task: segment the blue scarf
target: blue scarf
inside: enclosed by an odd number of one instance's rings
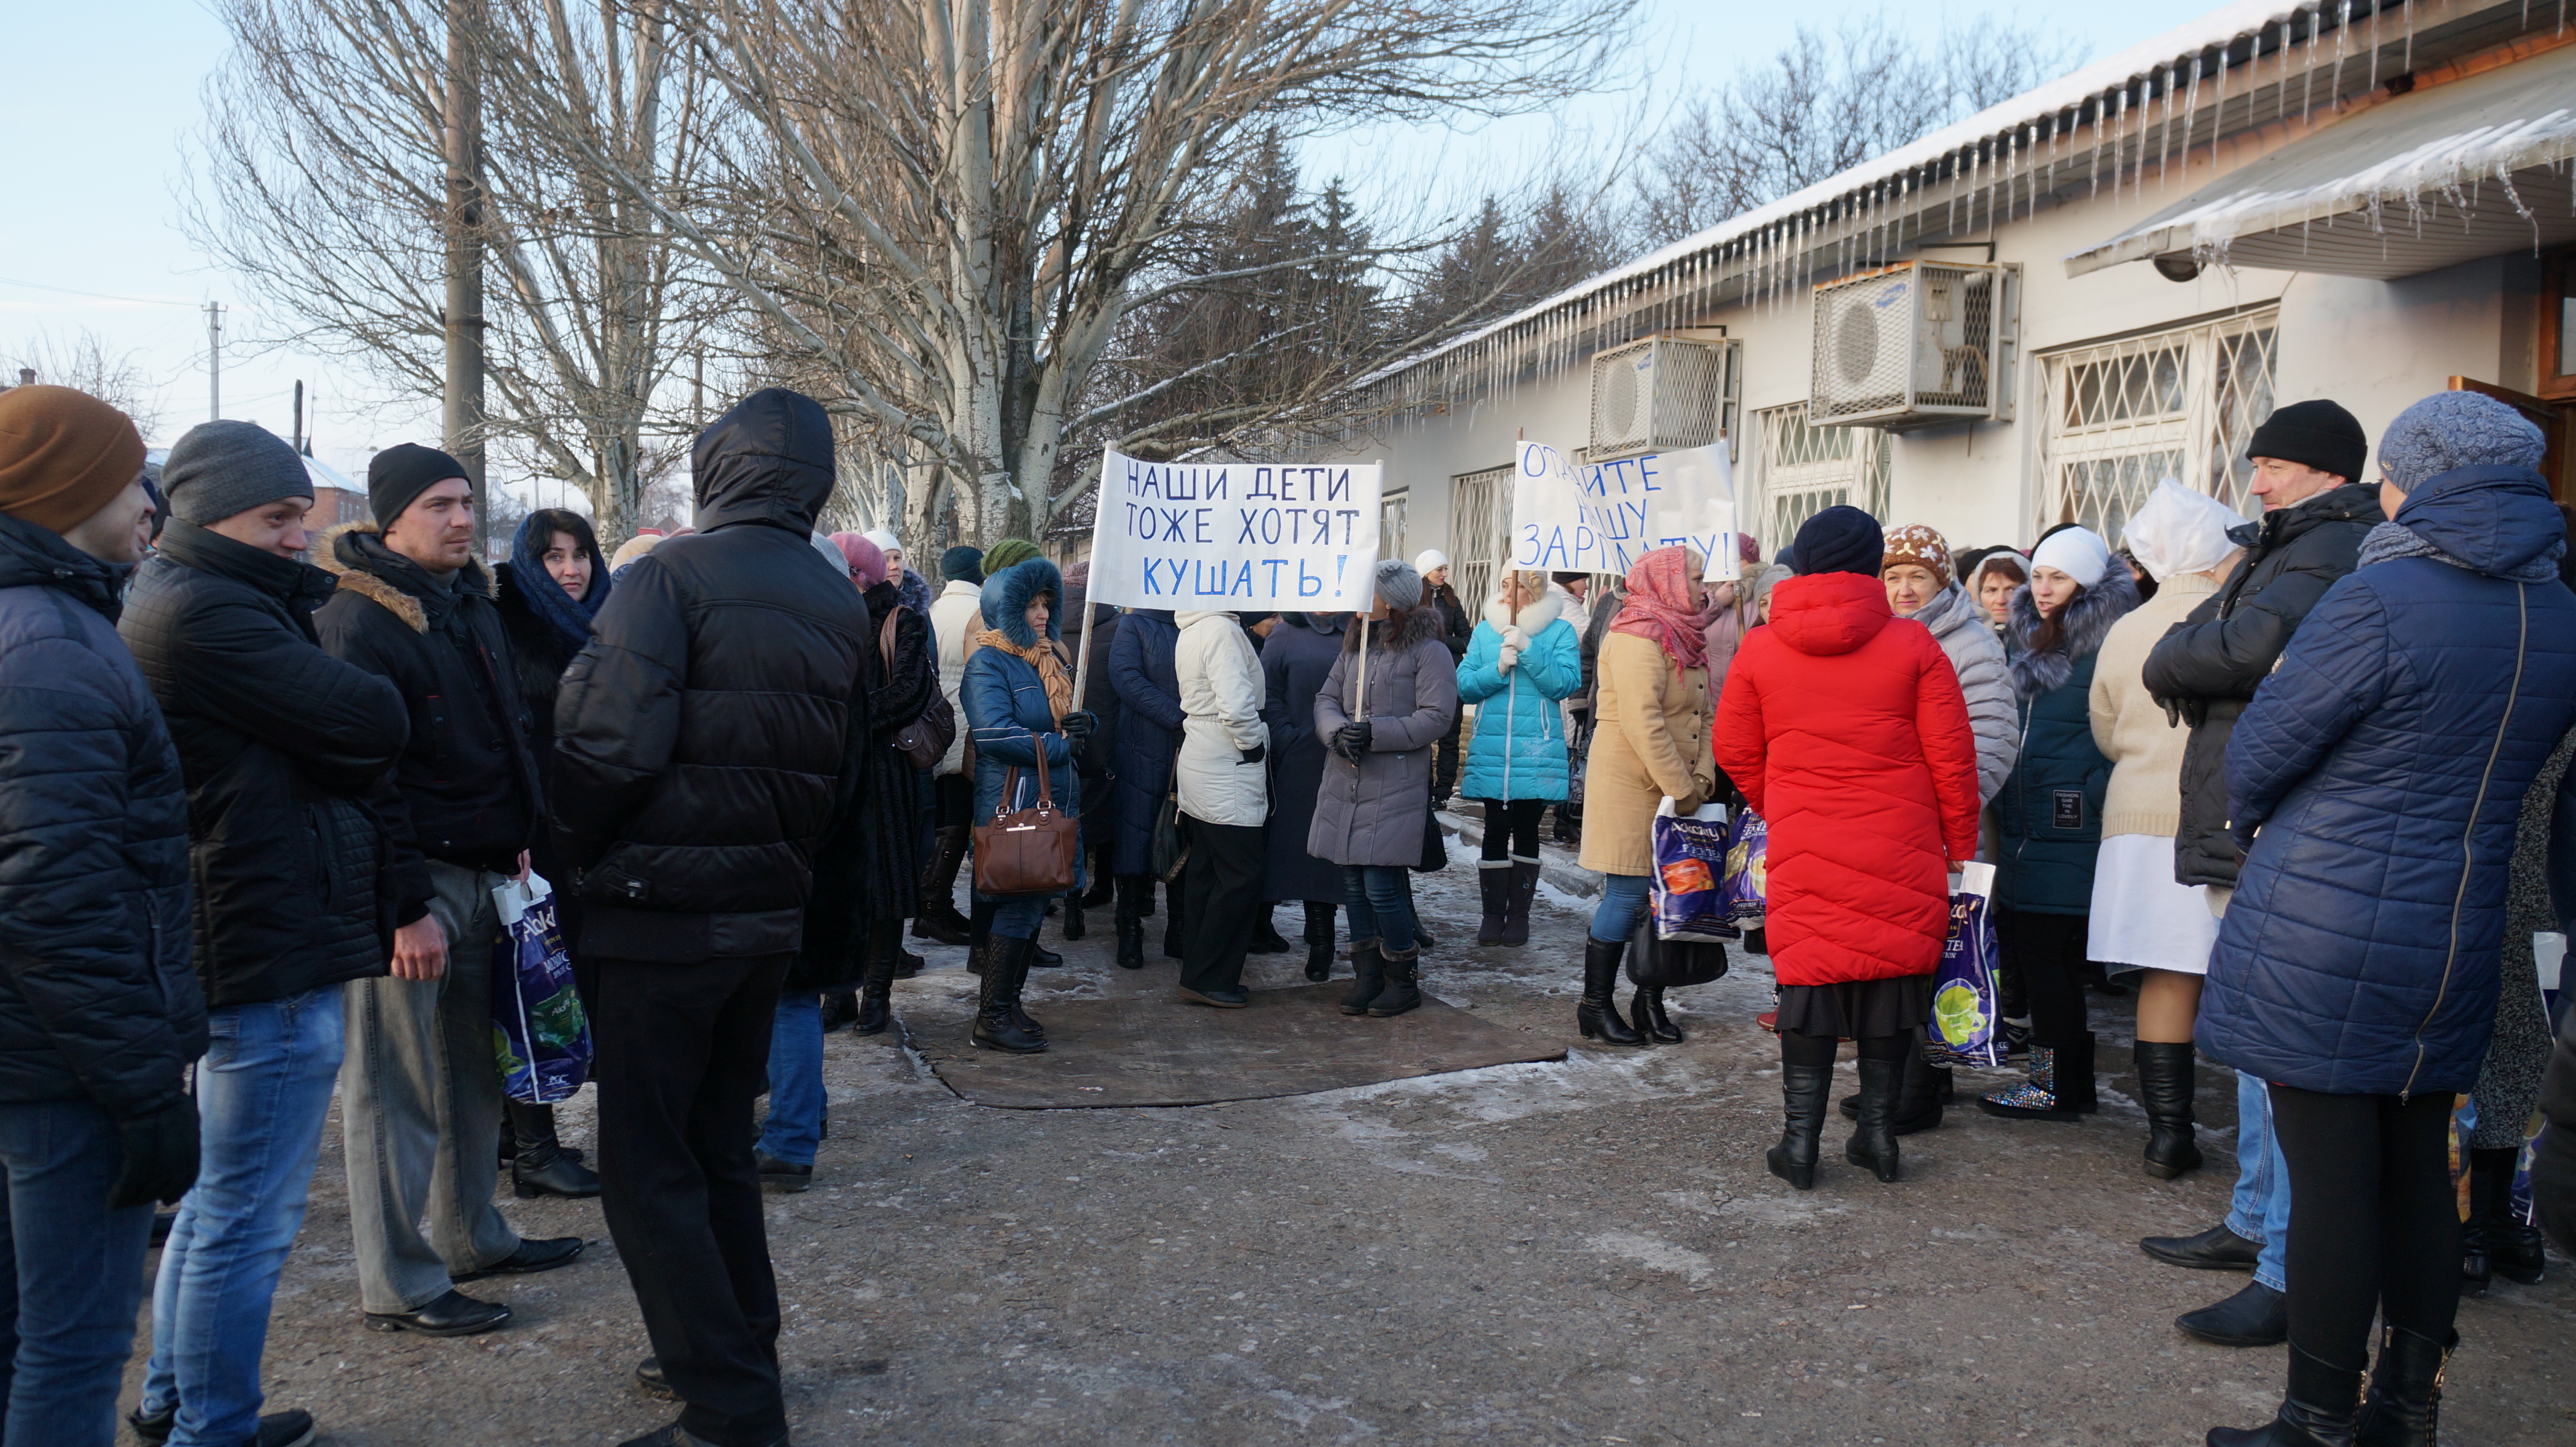
[[[547,623],[571,650],[578,650],[590,640],[593,630],[591,622],[611,593],[612,579],[606,570],[606,559],[592,557],[592,581],[586,598],[576,601],[553,580],[540,556],[545,544],[551,541],[551,531],[546,538],[531,537],[541,519],[533,514],[522,523],[514,538],[510,563],[511,581],[519,590],[530,612]]]

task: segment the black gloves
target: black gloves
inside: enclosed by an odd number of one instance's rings
[[[1059,723],[1060,731],[1070,739],[1078,742],[1089,737],[1097,727],[1097,717],[1089,711],[1077,710],[1066,715]]]
[[[161,1202],[175,1203],[186,1194],[198,1175],[200,1155],[199,1118],[195,1099],[184,1095],[171,1104],[118,1124],[124,1162],[105,1203],[111,1211]]]
[[[1336,733],[1332,742],[1332,751],[1357,765],[1371,748],[1372,724],[1366,720],[1347,724]]]

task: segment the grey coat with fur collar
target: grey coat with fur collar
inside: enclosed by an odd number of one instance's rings
[[[1361,631],[1356,621],[1346,629],[1344,647],[1314,705],[1318,733],[1328,744],[1346,724],[1363,718],[1373,726],[1370,750],[1362,764],[1328,755],[1307,844],[1309,854],[1339,865],[1411,866],[1420,862],[1430,805],[1431,745],[1445,735],[1458,710],[1454,660],[1444,639],[1441,611],[1427,604],[1370,626],[1366,669],[1360,669],[1357,647]]]

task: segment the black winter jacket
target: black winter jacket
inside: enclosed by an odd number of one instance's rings
[[[386,971],[396,912],[393,841],[365,800],[379,792],[409,736],[404,702],[390,681],[326,654],[318,645],[312,611],[332,596],[333,580],[322,570],[175,519],[166,524],[157,556],[142,566],[119,625],[168,722],[188,786],[195,968],[212,1008],[278,999]]]
[[[2156,643],[2144,667],[2144,683],[2171,716],[2191,726],[2181,776],[2180,821],[2176,839],[2176,878],[2182,885],[2235,886],[2240,861],[2230,832],[2225,757],[2234,724],[2287,647],[2294,632],[2330,586],[2355,569],[2362,540],[2384,519],[2373,486],[2347,484],[2232,530],[2230,536],[2248,551],[2226,582]]]
[[[409,711],[409,735],[391,784],[369,802],[386,816],[394,840],[398,920],[405,924],[422,917],[432,893],[425,859],[496,872],[515,872],[518,854],[532,843],[542,807],[525,714],[486,574],[471,561],[444,588],[417,564],[387,548],[373,524],[352,524],[326,534],[316,552],[322,566],[337,575],[337,592],[313,617],[320,641],[332,655],[392,681]]]
[[[184,1094],[186,1069],[207,1047],[206,1007],[188,961],[187,802],[179,761],[149,689],[115,630],[121,571],[79,552],[45,528],[0,514],[0,835],[8,844],[0,853],[0,1102],[25,1103],[89,1098],[121,1121],[159,1110]]]
[[[875,647],[866,608],[844,571],[829,567],[810,542],[811,523],[833,485],[831,428],[819,404],[784,389],[761,390],[702,433],[693,455],[699,533],[667,540],[630,567],[595,621],[596,635],[568,669],[558,701],[555,820],[582,875],[584,949],[602,958],[674,962],[791,956],[798,950],[816,850],[834,816],[864,651]]]
[[[1475,620],[1461,602],[1454,586],[1444,582],[1428,589],[1430,599],[1436,606],[1442,621],[1441,639],[1451,652],[1454,663],[1463,661],[1473,636]]]
[[[813,886],[800,953],[782,985],[791,993],[838,988],[855,982],[864,963],[862,946],[868,924],[899,922],[921,911],[919,831],[919,770],[893,747],[896,734],[921,717],[939,688],[934,637],[922,611],[901,605],[896,585],[881,582],[862,595],[872,621],[862,667],[865,678],[841,772],[841,802],[815,858]],[[893,620],[891,669],[885,662],[886,621]]]
[[[554,714],[563,674],[578,650],[527,605],[525,593],[509,562],[495,564],[496,587],[494,601],[505,637],[519,695],[530,722],[529,738],[541,786],[551,782]],[[538,578],[538,586],[555,587],[550,579]]]

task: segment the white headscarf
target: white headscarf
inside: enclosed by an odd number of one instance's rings
[[[2111,565],[2110,549],[2100,536],[2083,527],[2070,527],[2050,535],[2034,549],[2030,562],[2032,570],[2047,566],[2065,574],[2082,587],[2089,588],[2098,584]]]
[[[2167,477],[2128,521],[2124,533],[2125,546],[2147,572],[2159,581],[2178,575],[2211,571],[2239,546],[2228,537],[2228,531],[2249,521],[2216,499]]]

